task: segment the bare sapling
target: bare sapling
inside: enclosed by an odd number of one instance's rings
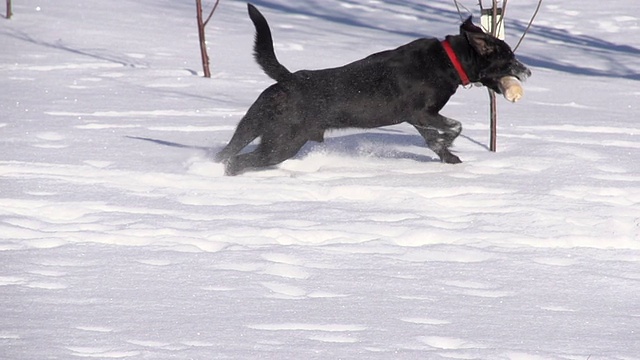
[[[12,15],[13,15],[12,10],[12,1],[10,0],[6,0],[6,19],[11,19]]]
[[[205,20],[203,16],[202,0],[196,0],[197,23],[198,29],[201,56],[204,74],[205,77],[209,78],[211,77],[209,56],[207,51],[205,31],[205,27],[209,22],[218,6],[220,0],[216,0],[214,5],[211,11]]]

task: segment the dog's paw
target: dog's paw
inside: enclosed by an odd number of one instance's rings
[[[452,164],[457,164],[462,163],[462,162],[459,157],[449,152],[447,152],[441,155],[441,160],[443,163]]]
[[[231,158],[230,159],[226,159],[222,161],[224,165],[225,171],[225,175],[228,176],[234,176],[239,175],[243,171],[242,167],[238,166],[238,163]]]
[[[213,159],[214,162],[219,163],[224,163],[228,158],[228,156],[222,152],[219,152],[215,153],[214,151],[210,151],[209,156],[209,157]]]

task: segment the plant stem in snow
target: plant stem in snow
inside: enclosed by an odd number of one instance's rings
[[[207,53],[206,45],[205,30],[205,25],[203,20],[202,11],[202,4],[201,0],[196,0],[197,21],[199,38],[200,47],[202,63],[204,72],[204,76],[208,78],[211,76],[209,66],[209,57]]]
[[[12,16],[12,4],[11,0],[6,0],[6,19],[10,19]]]
[[[204,77],[210,78],[211,76],[209,62],[209,57],[207,51],[206,45],[205,28],[218,6],[220,0],[216,0],[214,5],[206,20],[203,20],[202,1],[200,0],[196,0],[197,19],[199,39],[200,45],[201,55],[204,73]]]

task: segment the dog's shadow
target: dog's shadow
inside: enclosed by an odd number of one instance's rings
[[[394,129],[379,129],[374,132],[356,133],[340,135],[336,132],[328,134],[323,143],[309,141],[292,159],[302,159],[314,153],[319,152],[350,157],[372,157],[392,159],[408,159],[420,162],[426,162],[439,161],[439,159],[420,153],[428,151],[422,137],[418,135],[408,134]],[[184,144],[155,138],[134,136],[124,136],[130,139],[145,141],[168,147],[197,150],[203,153],[208,158],[213,159],[216,153],[224,147],[220,146],[209,147]],[[243,152],[253,151],[258,145],[252,144],[245,148]],[[400,147],[405,148],[416,148],[416,152],[397,149]]]
[[[191,145],[182,144],[174,142],[146,137],[130,136],[124,136],[127,138],[136,140],[140,140],[154,143],[165,146],[177,148],[199,150],[207,152],[211,151],[211,148],[207,147]]]
[[[296,156],[296,158],[304,158],[312,153],[320,151],[336,155],[343,155],[349,157],[370,157],[388,159],[407,159],[419,162],[424,162],[439,161],[439,159],[429,156],[425,154],[428,150],[422,137],[416,134],[408,134],[398,130],[390,129],[378,129],[374,131],[341,135],[330,132],[323,143],[309,142],[302,148]],[[409,151],[415,147],[415,152]]]
[[[363,132],[339,135],[339,131],[329,132],[323,143],[310,141],[292,158],[300,159],[308,156],[313,153],[321,152],[352,157],[374,157],[388,159],[407,159],[419,162],[440,162],[436,156],[428,156],[429,151],[422,137],[417,134],[411,134],[395,129],[376,129],[375,131]],[[221,150],[224,146],[217,146],[209,147],[183,144],[166,140],[134,136],[126,136],[126,138],[151,142],[159,145],[177,148],[197,150],[201,152],[209,159],[214,159],[215,154]],[[465,135],[460,135],[475,144],[488,150],[487,146]],[[253,151],[258,145],[252,144],[245,148],[243,152]],[[398,148],[415,148],[415,152],[404,150]]]

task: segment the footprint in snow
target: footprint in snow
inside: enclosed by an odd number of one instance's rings
[[[308,339],[325,343],[356,343],[360,340],[355,337],[339,335],[329,334],[323,334],[319,335],[312,335],[307,337]]]
[[[408,323],[420,325],[446,325],[451,323],[450,321],[437,319],[427,318],[401,318],[398,320]]]
[[[306,279],[310,277],[310,273],[301,266],[302,261],[295,257],[289,255],[276,253],[268,253],[262,255],[262,258],[270,262],[270,263],[265,266],[263,273],[265,274],[294,279]]]
[[[509,291],[496,290],[496,286],[489,284],[477,282],[467,281],[442,281],[442,283],[446,285],[454,288],[454,291],[457,291],[465,295],[472,296],[488,298],[499,298],[504,297],[516,295],[514,294],[516,293]]]
[[[300,299],[304,297],[307,293],[305,290],[299,287],[286,284],[278,282],[262,282],[261,285],[268,289],[271,292],[264,297],[270,298],[283,299]]]
[[[29,288],[41,289],[48,290],[60,290],[68,288],[68,285],[61,283],[53,282],[33,281],[35,282],[30,282],[24,285],[25,286]]]
[[[65,138],[65,136],[55,132],[44,132],[35,134],[35,138],[39,141],[31,145],[38,148],[51,149],[60,149],[65,148],[69,146],[68,144],[62,142]]]
[[[298,279],[306,279],[310,277],[310,274],[301,267],[293,265],[283,264],[270,264],[265,267],[263,274],[273,275],[285,278]]]
[[[141,354],[139,351],[121,351],[113,350],[109,348],[91,347],[65,347],[72,352],[72,356],[82,357],[99,358],[124,358],[138,356]]]
[[[367,327],[355,324],[325,324],[303,323],[273,323],[269,324],[261,324],[247,325],[248,328],[256,330],[275,331],[311,331],[327,333],[343,333],[365,331]]]
[[[104,333],[108,333],[114,331],[114,329],[108,327],[96,326],[77,326],[76,329],[78,330],[90,332]]]
[[[481,349],[487,347],[480,344],[474,343],[464,339],[458,338],[449,337],[429,336],[418,337],[419,341],[433,348],[440,349],[450,350],[471,349]]]

